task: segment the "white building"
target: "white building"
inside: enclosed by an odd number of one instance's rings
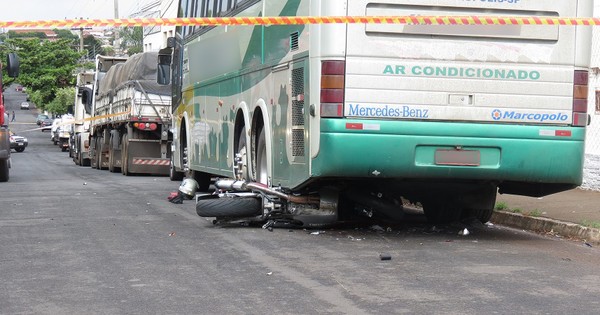
[[[168,37],[173,37],[175,33],[175,26],[151,26],[149,27],[144,27],[143,50],[146,51],[157,51],[166,47],[166,42]],[[142,9],[141,13],[144,17],[167,18],[172,18],[177,17],[178,0],[159,0],[151,3]]]
[[[581,188],[600,191],[600,27],[594,26],[593,30],[592,53],[590,75],[588,101],[588,112],[591,117],[591,124],[587,127],[586,142],[584,176],[584,180]],[[595,16],[600,16],[600,5],[597,4],[595,8]]]

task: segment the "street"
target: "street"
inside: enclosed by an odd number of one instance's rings
[[[34,131],[37,111],[17,109],[27,95],[8,87],[5,96],[8,112],[15,110],[17,117],[10,129],[29,139],[29,145],[22,154],[13,151],[9,182],[0,183],[0,314],[411,314],[496,314],[517,313],[540,314],[595,314],[600,307],[600,252],[579,242],[492,225],[469,227],[470,235],[458,235],[464,227],[454,225],[433,227],[425,223],[423,216],[416,214],[401,224],[389,226],[351,224],[324,230],[275,229],[271,232],[257,227],[212,225],[212,220],[196,216],[193,200],[176,205],[166,201],[169,193],[177,190],[179,183],[170,181],[168,177],[129,176],[76,166],[68,156],[52,143],[48,132]],[[389,254],[392,260],[380,260],[380,254]]]

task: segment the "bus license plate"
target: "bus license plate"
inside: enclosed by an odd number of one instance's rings
[[[480,166],[480,152],[473,150],[452,150],[438,149],[435,153],[435,164],[438,165],[466,166]]]

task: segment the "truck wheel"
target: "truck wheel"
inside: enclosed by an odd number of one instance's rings
[[[113,173],[117,171],[117,168],[114,166],[115,162],[114,152],[113,145],[113,137],[111,137],[109,141],[109,149],[108,168],[109,172]]]
[[[121,167],[121,173],[126,176],[130,176],[131,174],[129,173],[128,164],[128,136],[123,134],[122,139],[122,145],[121,162],[122,160]]]
[[[262,202],[260,198],[250,197],[237,197],[232,197],[217,198],[201,199],[197,201],[196,208],[197,214],[202,217],[254,217],[262,214]]]
[[[95,145],[95,157],[94,155],[95,161],[95,165],[96,169],[101,170],[101,151],[100,142],[101,142],[100,138],[96,138]]]
[[[92,137],[90,140],[90,147],[89,151],[90,161],[90,166],[91,168],[95,168],[95,147],[93,150],[92,145],[92,144],[94,141],[94,139]]]
[[[8,159],[0,159],[0,182],[5,182],[9,180],[9,164]]]

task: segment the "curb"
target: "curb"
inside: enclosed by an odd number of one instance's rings
[[[521,214],[502,211],[494,211],[491,220],[493,223],[510,227],[557,235],[571,239],[578,239],[583,240],[589,243],[593,243],[600,244],[600,230],[598,229],[585,227],[578,224],[551,219],[543,217],[536,217],[526,216]]]

